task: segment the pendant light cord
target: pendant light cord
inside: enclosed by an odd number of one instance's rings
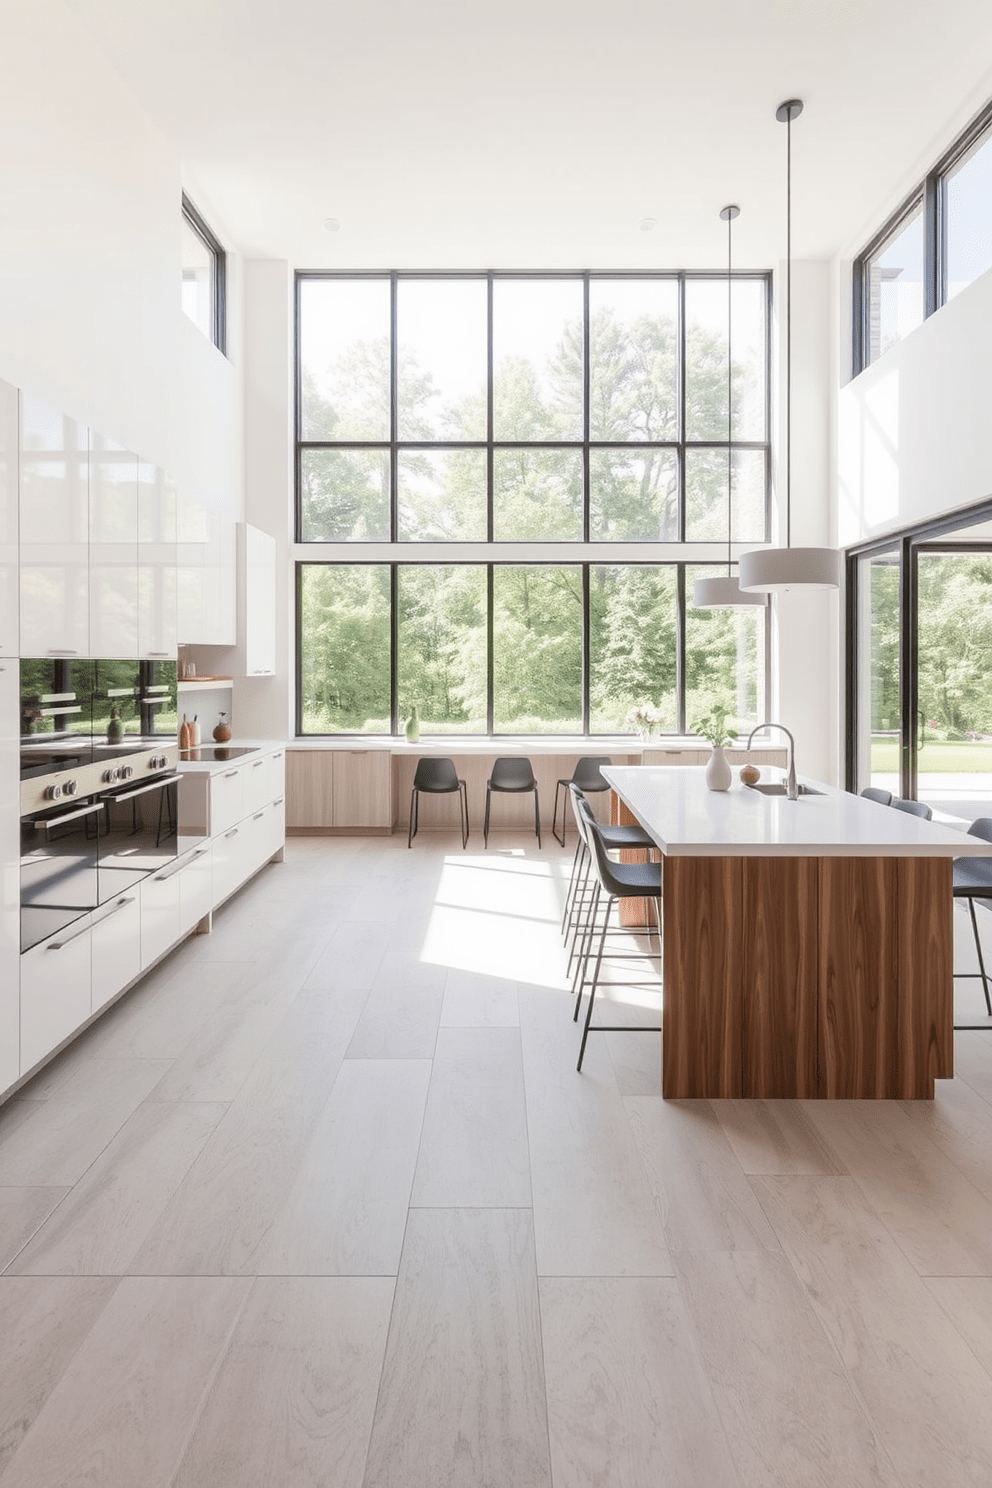
[[[728,535],[727,576],[731,578],[732,568],[732,481],[733,477],[732,460],[732,227],[733,215],[728,213],[727,221],[728,235],[728,481],[727,485],[728,505]]]
[[[787,266],[786,293],[786,500],[786,548],[791,548],[791,139],[792,109],[790,104],[787,115]]]

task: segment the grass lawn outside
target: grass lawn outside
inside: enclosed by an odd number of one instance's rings
[[[918,773],[932,773],[977,774],[992,773],[992,741],[928,741],[918,754]],[[898,773],[900,766],[899,741],[889,738],[873,738],[871,746],[871,773]]]

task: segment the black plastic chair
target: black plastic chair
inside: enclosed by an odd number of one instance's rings
[[[583,791],[570,781],[567,787],[577,830],[577,845],[573,861],[569,887],[566,895],[561,928],[566,949],[571,944],[566,975],[570,975],[580,941],[585,935],[586,920],[583,911],[588,912],[593,892],[589,880],[592,873],[591,859],[583,826],[582,812],[589,809]],[[617,825],[600,825],[600,835],[608,851],[633,850],[653,850],[657,844],[639,823]]]
[[[530,760],[525,757],[498,757],[494,762],[492,772],[487,782],[484,824],[484,847],[488,845],[491,799],[492,792],[519,793],[533,792],[535,800],[535,827],[539,848],[541,844],[541,837],[538,788]]]
[[[412,841],[417,832],[419,811],[419,793],[459,793],[463,851],[466,847],[469,834],[469,826],[466,782],[458,777],[454,763],[449,757],[436,758],[421,758],[418,763],[414,778],[411,802],[408,847],[412,847]]]
[[[890,803],[893,808],[927,821],[932,820],[932,810],[930,806],[922,802],[900,798],[893,798]]]
[[[955,859],[953,866],[952,891],[954,899],[967,899],[970,913],[979,967],[979,973],[954,972],[956,978],[981,978],[988,1014],[992,1017],[992,995],[983,955],[974,903],[975,899],[987,900],[992,909],[992,858],[968,858]],[[969,835],[992,842],[992,818],[979,818],[974,821],[968,831]],[[956,1028],[983,1027],[987,1025],[955,1025]]]
[[[559,798],[562,789],[574,785],[586,794],[603,792],[611,789],[601,774],[601,767],[612,765],[611,757],[579,757],[570,778],[561,778],[557,781],[554,804],[552,829],[553,835],[564,847],[565,843],[567,794],[562,801],[562,832],[559,838],[556,828]]]
[[[882,805],[887,806],[893,804],[893,797],[891,792],[882,788],[872,787],[868,787],[859,792],[862,798],[877,802]]]
[[[660,1025],[645,1028],[626,1025],[591,1025],[592,1013],[602,965],[611,908],[623,898],[648,898],[653,901],[658,925],[659,953],[651,958],[660,961],[662,870],[662,863],[614,863],[609,859],[601,828],[593,817],[588,803],[583,802],[577,814],[577,824],[584,833],[596,875],[596,881],[584,936],[582,953],[576,979],[576,1003],[573,1016],[577,1020],[584,986],[588,985],[590,990],[576,1070],[581,1071],[588,1034],[593,1031],[641,1031],[661,1033]],[[587,975],[591,961],[597,911],[605,895],[606,900],[592,977]],[[635,952],[622,959],[645,959],[645,953]],[[644,986],[643,980],[611,984]]]

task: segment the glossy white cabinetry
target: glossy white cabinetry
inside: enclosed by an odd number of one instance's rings
[[[77,421],[23,392],[20,399],[19,478],[20,601],[20,652],[22,656],[89,655],[88,482],[89,446],[87,429]]]
[[[211,509],[187,491],[180,491],[178,507],[178,642],[182,644],[233,646],[237,640],[236,525],[234,521]]]
[[[140,953],[142,970],[147,969],[177,942],[181,935],[180,884],[177,869],[173,866],[142,880],[140,884]]]
[[[16,661],[0,659],[0,1092],[16,1081],[20,1073],[19,992],[19,870],[20,848],[19,844],[18,669]]]
[[[180,896],[180,933],[185,936],[210,914],[215,902],[213,886],[212,859],[212,848],[209,842],[197,848],[183,860],[183,865],[179,874]]]
[[[177,525],[178,503],[176,484],[164,471],[143,459],[137,466],[137,614],[138,656],[157,659],[175,657],[178,639]]]
[[[18,499],[19,394],[15,387],[0,379],[0,656],[19,656]]]
[[[141,973],[141,908],[139,891],[135,888],[100,911],[98,917],[94,917],[91,928],[91,958],[92,990],[91,1009],[94,1014]]]
[[[98,657],[135,657],[138,653],[138,456],[91,430],[89,438],[89,562],[90,616],[89,641],[91,654]]]
[[[281,750],[257,760],[249,760],[243,768],[244,786],[244,814],[249,815],[283,794],[285,789],[285,752]]]
[[[88,920],[82,929],[69,929],[25,952],[20,959],[20,1073],[25,1074],[55,1049],[89,1018],[91,1010],[91,933]]]
[[[239,531],[239,558],[241,589],[242,634],[244,638],[244,676],[251,677],[274,675],[276,668],[276,543],[270,535],[249,524],[241,524]]]
[[[245,766],[226,770],[211,777],[209,791],[209,830],[212,837],[220,837],[244,817],[246,811],[244,790]]]

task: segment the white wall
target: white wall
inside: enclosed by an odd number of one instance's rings
[[[838,411],[838,531],[840,543],[849,546],[977,502],[992,494],[992,439],[988,436],[992,401],[992,272],[987,272],[840,391]]]
[[[241,397],[239,384],[240,272],[236,257],[229,257],[231,359],[218,352],[180,310],[180,201],[183,182],[181,158],[146,119],[131,81],[120,78],[63,0],[5,7],[2,44],[3,76],[0,102],[0,376],[54,404],[170,471],[183,486],[216,510],[238,516],[241,508]],[[211,223],[223,240],[223,223]]]

